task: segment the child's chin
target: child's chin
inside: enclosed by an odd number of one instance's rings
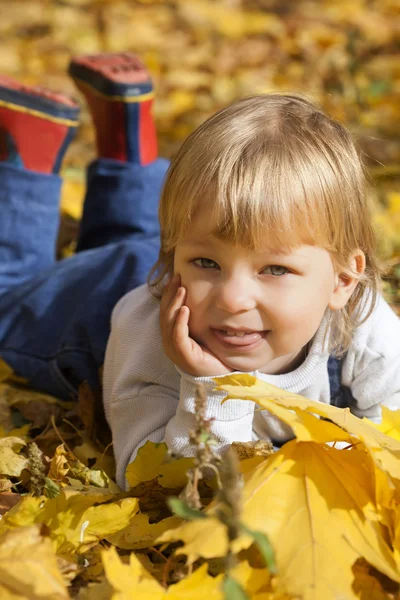
[[[259,362],[261,361],[254,358],[252,360],[250,357],[242,358],[230,358],[228,359],[223,357],[219,357],[222,362],[229,368],[233,371],[252,372],[261,369],[263,365]]]

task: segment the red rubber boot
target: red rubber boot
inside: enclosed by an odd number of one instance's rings
[[[99,157],[144,165],[151,163],[157,158],[157,145],[156,130],[152,114],[152,109],[154,94],[152,81],[145,66],[135,55],[128,53],[111,53],[76,57],[70,63],[69,72],[78,88],[84,95],[89,107],[95,127],[98,153]]]
[[[79,106],[75,101],[66,95],[36,86],[28,87],[6,76],[0,76],[0,160],[9,162],[17,166],[44,173],[58,173],[65,152],[78,126]]]

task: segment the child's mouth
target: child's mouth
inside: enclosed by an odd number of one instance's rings
[[[227,330],[212,328],[212,330],[215,336],[226,345],[239,347],[244,348],[251,349],[259,344],[264,338],[267,332],[265,331],[241,331]]]

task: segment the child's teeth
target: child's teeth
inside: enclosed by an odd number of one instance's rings
[[[246,332],[232,332],[224,331],[224,332],[227,336],[234,337],[234,336],[243,337],[246,335]]]

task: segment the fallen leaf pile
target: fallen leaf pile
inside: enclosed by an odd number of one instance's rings
[[[90,421],[87,408],[97,402],[88,389],[83,389],[76,406],[31,391],[1,362],[0,513],[0,598],[48,600],[74,598],[86,600],[171,599],[223,599],[288,600],[299,598],[307,600],[366,599],[392,600],[400,597],[400,413],[384,409],[382,426],[354,417],[348,410],[320,404],[261,382],[249,375],[236,375],[218,379],[218,388],[227,393],[226,403],[232,398],[252,400],[291,427],[295,438],[273,453],[267,442],[235,444],[235,474],[222,478],[229,461],[226,454],[219,468],[223,489],[213,473],[200,483],[201,509],[190,509],[183,494],[194,459],[170,457],[164,444],[146,443],[126,471],[129,492],[121,491],[113,480],[114,464],[106,430],[101,433]],[[27,420],[25,407],[35,402],[37,422]],[[24,426],[10,428],[24,420]]]

